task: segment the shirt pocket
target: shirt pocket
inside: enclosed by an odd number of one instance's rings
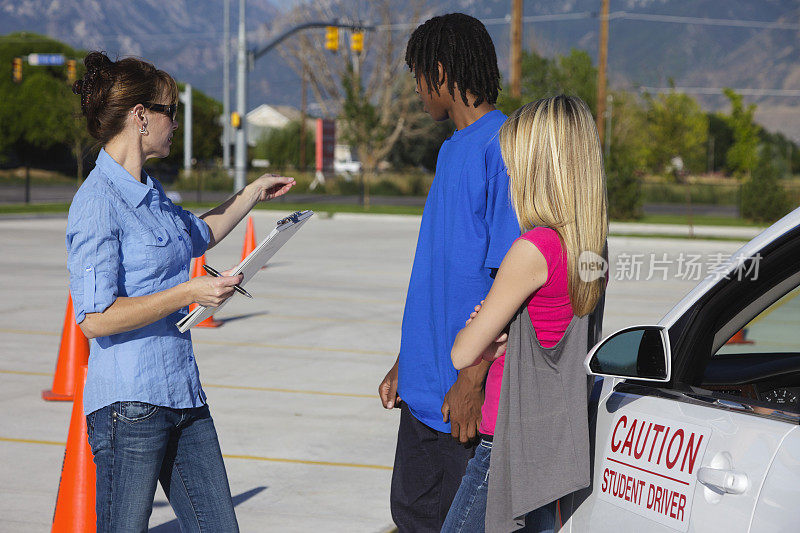
[[[144,247],[148,261],[154,261],[153,265],[160,265],[165,266],[173,261],[168,245],[171,240],[169,233],[165,228],[156,227],[144,229],[141,234],[141,241]]]
[[[169,232],[164,228],[150,228],[148,229],[144,229],[142,233],[142,241],[145,246],[162,248],[166,246],[170,240]]]

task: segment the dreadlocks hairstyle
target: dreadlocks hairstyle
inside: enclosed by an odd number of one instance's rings
[[[405,57],[406,65],[418,76],[422,74],[429,88],[439,94],[440,83],[438,66],[440,62],[446,75],[448,92],[455,98],[455,85],[459,88],[464,104],[468,106],[467,91],[475,96],[474,108],[485,101],[491,104],[496,102],[500,88],[499,73],[494,45],[484,25],[476,18],[460,13],[452,13],[431,18],[415,29],[408,42]]]

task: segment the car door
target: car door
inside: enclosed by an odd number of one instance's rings
[[[714,283],[708,282],[679,315],[667,316],[662,322],[669,378],[666,382],[605,378],[598,396],[593,426],[593,487],[561,502],[566,531],[663,532],[671,531],[724,532],[755,531],[768,522],[774,530],[793,529],[800,520],[800,511],[791,502],[800,481],[797,395],[800,391],[800,321],[800,288],[800,249],[797,229],[788,230],[740,259],[740,273],[734,268]],[[618,370],[600,374],[647,378],[647,364],[642,363],[643,339],[639,344],[618,342],[613,350]],[[740,275],[746,269],[751,276]]]

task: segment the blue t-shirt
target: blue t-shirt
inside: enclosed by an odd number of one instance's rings
[[[491,270],[497,268],[520,231],[509,197],[509,182],[496,135],[506,116],[495,109],[462,130],[458,130],[443,143],[438,155],[435,177],[425,204],[405,306],[399,357],[398,393],[418,420],[438,431],[450,433],[450,424],[442,422],[441,408],[445,395],[458,377],[449,355],[455,338],[476,305],[487,295],[492,283]]]

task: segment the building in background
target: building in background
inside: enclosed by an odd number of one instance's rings
[[[254,109],[247,113],[246,127],[248,128],[247,135],[249,145],[254,146],[261,137],[273,129],[279,129],[285,127],[292,122],[299,122],[302,116],[301,111],[291,106],[279,105],[274,106],[266,104],[262,104]],[[316,118],[306,116],[306,129],[313,138],[313,133],[316,123]]]

